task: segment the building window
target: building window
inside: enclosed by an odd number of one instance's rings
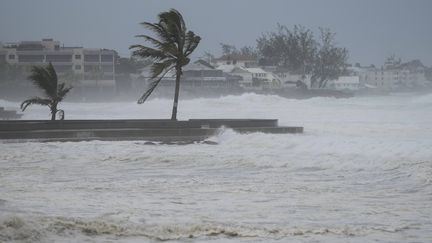
[[[100,60],[100,59],[99,55],[95,54],[90,54],[88,55],[84,55],[84,61],[87,62],[99,62]]]
[[[43,62],[44,60],[44,55],[19,55],[18,57],[18,61],[21,62],[25,62],[29,63],[34,62]]]
[[[49,62],[71,62],[72,60],[72,55],[46,55],[46,61]]]
[[[15,59],[15,55],[12,54],[7,57],[11,60],[14,60]]]
[[[75,59],[81,59],[81,55],[75,55]]]
[[[75,70],[81,70],[82,69],[81,65],[75,65]]]
[[[101,61],[104,62],[112,62],[113,60],[113,55],[108,54],[105,54],[101,55]]]
[[[56,72],[64,73],[65,72],[72,71],[72,66],[70,65],[54,65],[54,68]]]
[[[100,71],[100,67],[97,65],[84,65],[84,72],[88,72],[99,73]]]
[[[103,72],[113,72],[114,70],[114,66],[112,65],[102,65],[101,68]]]

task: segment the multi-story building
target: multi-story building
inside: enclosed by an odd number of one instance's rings
[[[38,65],[45,65],[51,62],[59,76],[67,76],[75,81],[74,85],[83,86],[96,86],[115,87],[115,51],[104,49],[91,49],[80,47],[65,47],[58,41],[51,39],[44,39],[41,41],[23,41],[15,43],[11,43],[0,45],[0,61],[4,61],[9,64],[19,66],[24,72],[28,72],[31,66]]]
[[[419,88],[426,86],[427,84],[425,73],[426,68],[417,60],[405,63],[391,59],[389,59],[382,67],[378,68],[373,66],[365,67],[358,66],[351,68],[351,73],[359,77],[360,86],[386,91]]]

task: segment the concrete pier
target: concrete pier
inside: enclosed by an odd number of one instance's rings
[[[230,128],[240,133],[262,132],[265,133],[303,133],[303,127],[282,127],[278,126],[278,120],[274,119],[193,119],[185,121],[157,120],[127,119],[129,120],[72,120],[56,121],[34,120],[4,121],[0,121],[0,139],[9,140],[66,141],[107,140],[128,140],[171,141],[200,141],[215,135],[220,132],[222,127]]]

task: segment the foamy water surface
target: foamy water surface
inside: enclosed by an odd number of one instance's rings
[[[182,100],[179,107],[179,118],[278,118],[280,125],[305,126],[305,133],[300,135],[256,133],[241,135],[227,129],[211,139],[219,144],[161,145],[146,145],[144,141],[121,141],[0,143],[0,242],[115,242],[157,242],[163,240],[177,242],[432,242],[432,95],[417,95],[409,94],[380,97],[363,97],[346,99],[316,98],[305,100],[292,100],[274,96],[246,94],[215,99]],[[154,99],[140,106],[133,102],[115,103],[63,103],[60,108],[66,110],[66,119],[119,118],[170,118],[172,100]],[[32,106],[26,111],[23,119],[47,119],[50,111],[45,107]],[[19,103],[0,100],[0,106],[18,109]]]

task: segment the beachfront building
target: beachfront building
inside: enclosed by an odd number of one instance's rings
[[[195,91],[198,93],[203,91],[210,92],[211,90],[224,92],[231,89],[239,89],[239,82],[240,78],[223,72],[223,71],[214,67],[207,62],[202,60],[198,60],[183,67],[183,73],[181,77],[181,88]],[[151,78],[151,66],[147,66],[141,70],[141,74],[136,79],[134,87],[140,87],[139,83],[145,83],[147,87],[153,80]],[[161,89],[168,86],[170,90],[175,86],[175,71],[171,70],[161,79],[160,84]],[[139,81],[144,79],[144,82]]]
[[[59,76],[63,78],[66,82],[73,82],[74,87],[86,86],[115,88],[115,51],[106,49],[92,49],[80,47],[66,47],[59,42],[52,39],[44,39],[41,41],[24,41],[4,44],[0,45],[0,59],[10,65],[17,65],[22,72],[29,72],[30,68],[35,65],[45,65],[51,62]]]
[[[359,77],[360,87],[384,91],[410,90],[411,89],[420,89],[430,84],[425,77],[426,68],[420,61],[416,60],[405,63],[401,63],[401,61],[393,58],[389,58],[382,67],[377,68],[373,66],[363,67],[358,64],[354,67],[350,68],[351,73]]]
[[[228,55],[222,55],[221,57],[217,58],[212,58],[211,61],[211,65],[218,67],[222,65],[232,65],[238,67],[244,67],[248,68],[257,67],[258,63],[257,58],[252,57],[248,55],[236,54],[230,54]]]
[[[338,79],[329,81],[326,86],[330,89],[344,91],[355,91],[359,90],[360,86],[359,76],[340,76]]]
[[[281,87],[281,81],[273,73],[265,71],[261,68],[247,68],[243,67],[235,66],[231,69],[227,68],[228,67],[223,65],[217,68],[222,68],[222,70],[229,71],[229,74],[241,77],[239,84],[246,90],[260,90],[277,89]]]

